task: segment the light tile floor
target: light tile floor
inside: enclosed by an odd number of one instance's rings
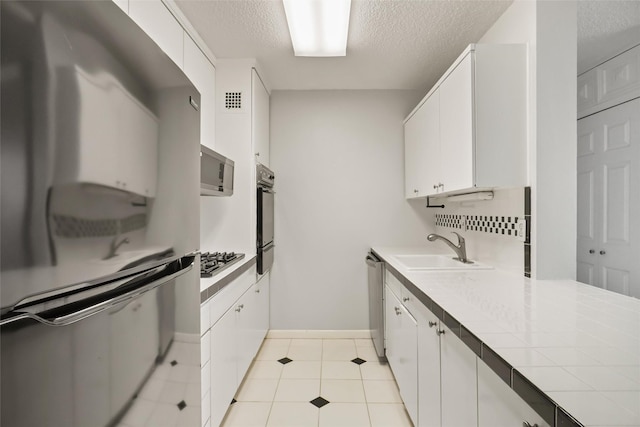
[[[412,424],[404,407],[393,375],[388,365],[379,362],[371,341],[367,339],[266,339],[260,350],[223,422],[223,427],[307,427],[411,427]]]

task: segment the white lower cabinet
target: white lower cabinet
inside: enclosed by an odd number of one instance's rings
[[[439,325],[438,318],[423,305],[419,302],[412,302],[407,306],[417,321],[418,337],[418,400],[418,427],[435,427],[441,425],[441,385],[440,338],[437,333]]]
[[[387,285],[385,290],[386,294],[385,305],[385,314],[387,338],[386,356],[396,379],[401,396],[412,421],[416,426],[418,419],[418,362],[417,323],[403,304],[401,304],[398,298]]]
[[[237,322],[235,308],[231,308],[211,329],[211,353],[210,357],[211,371],[211,388],[210,392],[211,402],[211,426],[218,426],[222,420],[235,394],[239,383],[237,373]]]
[[[238,322],[237,326],[238,342],[238,364],[237,368],[239,383],[242,380],[258,350],[266,334],[268,327],[269,290],[268,281],[263,277],[260,281],[251,287],[242,297],[236,307],[237,318]]]
[[[448,327],[398,280],[387,272],[385,279],[385,345],[387,359],[396,379],[405,406],[415,426],[424,427],[516,427],[527,425],[542,427],[550,426],[505,383]]]
[[[478,361],[477,367],[478,389],[478,427],[518,427],[527,425],[541,427],[550,427],[547,423],[503,381],[482,361]]]
[[[463,426],[468,427],[477,426],[477,356],[448,328],[440,322],[440,331],[445,331],[440,336],[441,362],[441,414],[443,427],[458,427]]]
[[[231,306],[227,305],[227,309],[219,319],[211,319],[214,323],[210,330],[210,376],[211,380],[210,399],[210,423],[211,427],[220,425],[239,386],[250,365],[258,351],[269,327],[269,280],[263,276],[260,281],[250,286]],[[235,282],[227,286],[234,287]],[[216,304],[215,295],[212,304]]]

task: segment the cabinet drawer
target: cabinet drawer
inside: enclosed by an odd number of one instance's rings
[[[404,287],[398,279],[389,271],[385,269],[385,283],[395,295],[400,300],[402,296],[402,290]]]
[[[231,283],[226,286],[209,301],[210,305],[210,324],[213,325],[221,318],[223,314],[233,306],[238,300],[255,282],[255,277],[256,273],[255,266],[253,266],[242,274]]]

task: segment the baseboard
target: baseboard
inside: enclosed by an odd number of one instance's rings
[[[292,338],[301,339],[371,339],[371,331],[367,329],[368,330],[269,330],[266,337],[270,339],[288,339]]]
[[[193,343],[200,343],[202,337],[198,334],[194,334],[175,332],[174,335],[174,340],[178,342]]]

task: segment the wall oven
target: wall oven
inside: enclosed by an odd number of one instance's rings
[[[265,166],[261,164],[257,164],[256,168],[257,178],[257,270],[259,274],[264,274],[269,271],[273,263],[274,255],[274,200],[275,192],[273,191],[274,181],[274,173]]]

